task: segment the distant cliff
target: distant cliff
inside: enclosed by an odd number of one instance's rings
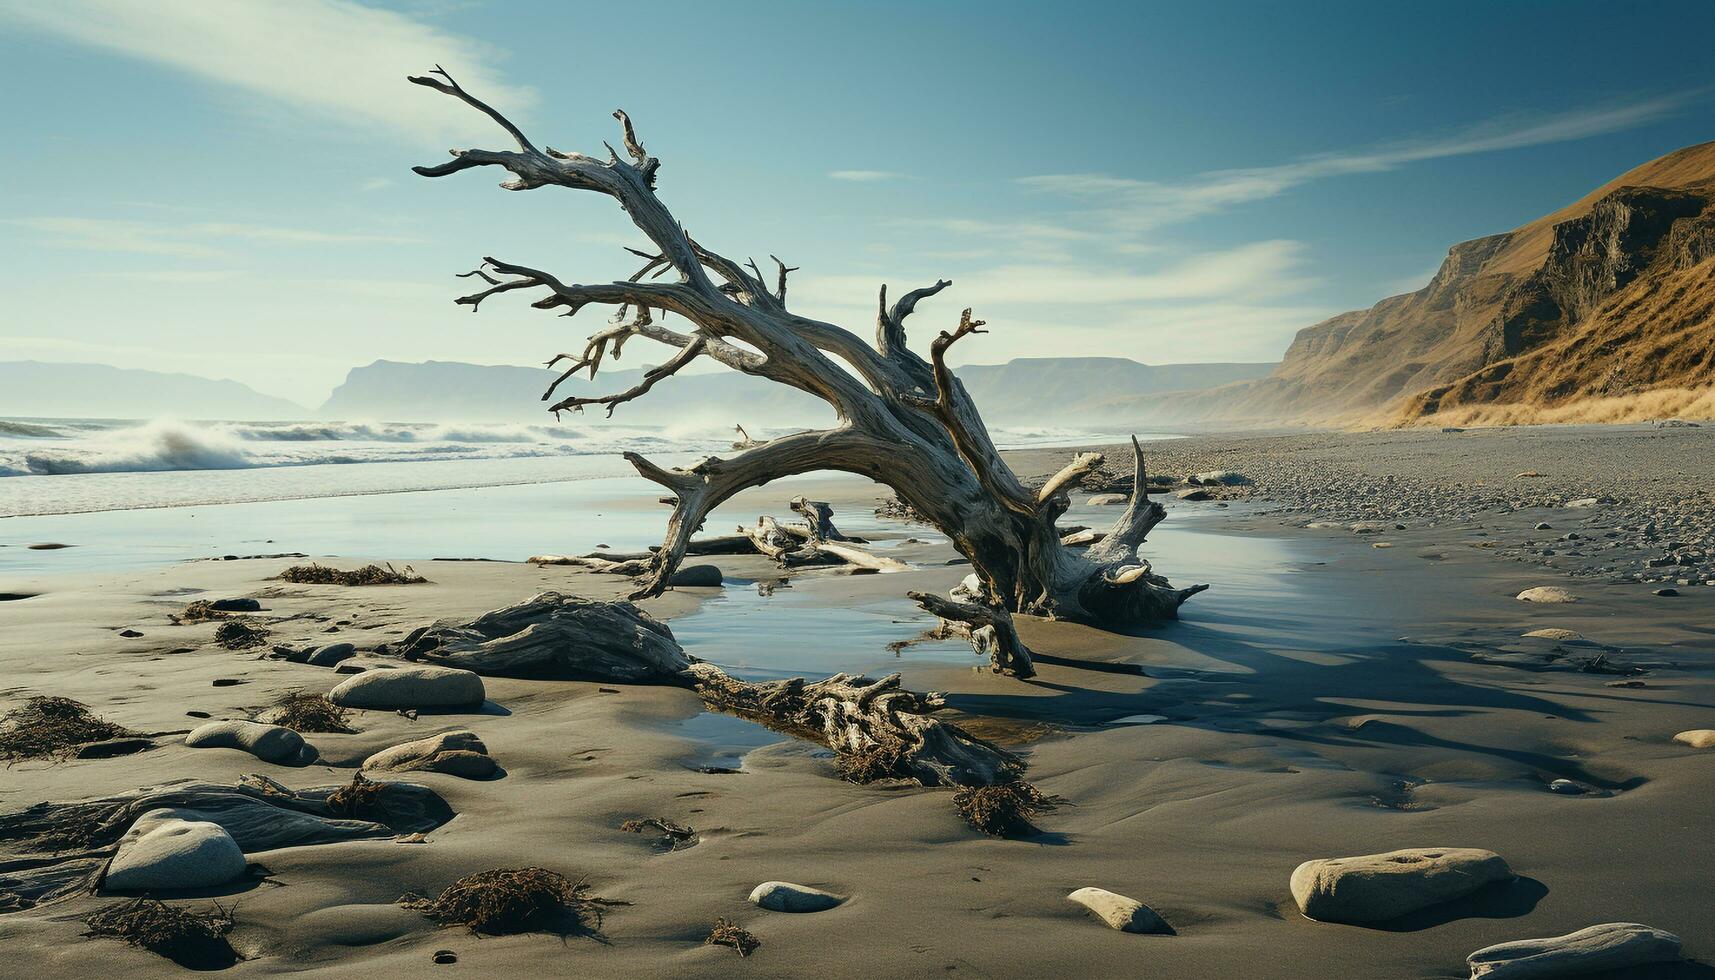
[[[310,418],[312,412],[300,404],[261,394],[239,382],[95,364],[22,361],[0,363],[0,416],[103,418],[150,418],[165,415],[188,419],[254,420]]]
[[[1121,358],[1030,358],[999,365],[971,365],[955,369],[990,422],[1128,425],[1147,420],[1093,415],[1118,393],[1146,394],[1200,388],[1266,375],[1273,363],[1147,365]],[[323,417],[411,421],[424,420],[514,421],[539,419],[546,408],[539,397],[557,374],[544,369],[445,362],[410,363],[379,361],[353,370],[318,412]],[[661,382],[649,397],[619,406],[615,420],[644,424],[696,424],[821,425],[833,421],[824,403],[791,389],[725,370],[701,374],[681,374]],[[555,394],[616,392],[638,383],[642,371],[602,371],[593,382],[583,374],[562,384]]]
[[[1265,379],[1206,392],[1160,407],[1185,419],[1343,423],[1614,421],[1674,413],[1699,405],[1715,410],[1708,388],[1715,385],[1715,161],[1715,142],[1683,149],[1634,169],[1567,207],[1513,231],[1456,244],[1431,282],[1416,292],[1384,299],[1369,309],[1344,313],[1300,331],[1277,370]]]

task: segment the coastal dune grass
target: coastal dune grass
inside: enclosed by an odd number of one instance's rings
[[[484,871],[461,878],[432,900],[407,894],[399,903],[447,927],[464,926],[476,933],[498,935],[532,932],[564,934],[597,932],[601,924],[604,907],[625,904],[590,896],[587,884],[539,866]]]
[[[137,733],[97,717],[81,702],[62,697],[37,696],[0,717],[0,760],[12,761],[27,759],[53,758],[66,755],[85,743],[139,735]]]
[[[417,574],[408,564],[403,571],[396,570],[390,563],[385,566],[370,564],[355,570],[344,570],[312,563],[305,565],[295,565],[286,569],[277,577],[281,580],[298,584],[328,584],[348,586],[406,584],[426,583],[427,579]]]

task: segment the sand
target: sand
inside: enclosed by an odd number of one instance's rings
[[[1715,959],[1709,869],[1715,868],[1714,753],[1672,743],[1672,735],[1715,719],[1715,588],[1694,587],[1670,601],[1623,577],[1577,576],[1462,546],[1472,527],[1426,520],[1376,535],[1317,528],[1283,496],[1172,505],[1150,554],[1176,584],[1211,581],[1180,622],[1123,635],[1065,623],[1020,621],[1040,674],[1022,682],[964,664],[898,657],[908,687],[948,691],[954,712],[980,730],[1024,745],[1032,782],[1074,804],[1042,817],[1040,837],[1005,841],[979,836],[953,814],[946,790],[846,785],[823,749],[791,740],[751,752],[736,775],[697,772],[709,747],[685,736],[701,705],[687,690],[487,677],[483,709],[410,718],[386,711],[360,712],[353,735],[309,735],[323,758],[301,769],[270,765],[234,750],[188,749],[168,734],[157,749],[117,759],[15,764],[0,779],[0,810],[260,771],[294,788],[343,783],[367,754],[455,727],[477,733],[506,774],[484,782],[431,773],[389,775],[434,788],[459,815],[419,843],[356,841],[247,855],[270,874],[217,895],[235,908],[233,976],[297,973],[361,978],[425,969],[436,950],[455,950],[463,975],[715,976],[866,976],[1463,977],[1465,955],[1490,943],[1570,932],[1602,921],[1640,921],[1681,935],[1689,955]],[[290,559],[193,562],[117,574],[0,576],[0,593],[37,595],[0,603],[0,662],[7,704],[37,693],[79,698],[106,718],[145,732],[191,729],[188,710],[241,719],[286,690],[330,690],[341,676],[213,646],[214,624],[172,626],[166,616],[194,598],[257,595],[275,643],[375,645],[439,617],[467,617],[547,588],[613,598],[628,584],[611,576],[501,562],[417,562],[427,585],[346,588],[270,582]],[[1421,846],[1489,848],[1522,877],[1467,901],[1376,928],[1310,922],[1291,903],[1288,878],[1302,860]],[[631,904],[610,910],[599,937],[481,937],[437,926],[395,903],[406,892],[433,894],[466,873],[532,864],[588,879],[594,895]],[[19,976],[174,975],[179,969],[152,954],[81,934],[80,918],[103,900],[83,898],[0,917],[6,972]],[[899,526],[932,543],[892,545],[913,571],[859,578],[814,571],[793,577],[793,608],[843,609],[902,600],[906,589],[947,589],[965,573],[938,534]],[[1113,931],[1064,896],[1089,885],[1132,897],[1162,914],[1176,936]],[[752,887],[776,879],[848,896],[837,909],[805,916],[765,912],[746,901]],[[874,486],[832,478],[791,488],[833,501],[836,517],[874,507]],[[693,827],[697,844],[670,852],[619,824],[653,816]],[[689,623],[721,590],[679,590],[644,606],[670,623]],[[762,942],[749,958],[701,942],[719,915],[744,926]],[[732,593],[779,574],[760,559],[717,557]],[[1645,668],[1640,689],[1608,686],[1621,676],[1556,668],[1601,653],[1607,664]],[[764,488],[734,502],[732,514],[785,513],[784,494]],[[1575,590],[1579,603],[1541,607],[1512,597],[1541,584]],[[1161,472],[1234,454],[1188,440]],[[1353,469],[1373,468],[1360,437],[1319,437],[1331,458],[1345,439]],[[1482,513],[1476,523],[1526,533],[1536,512]],[[1104,524],[1113,510],[1078,504],[1063,523]],[[1584,642],[1520,637],[1541,626],[1575,629]],[[1020,471],[1045,470],[1062,452],[1019,456]],[[809,616],[793,617],[803,646],[823,644]],[[1548,791],[1562,777],[1591,787],[1578,797]],[[342,567],[403,556],[343,555]],[[1692,965],[1650,976],[1715,976]],[[883,650],[858,668],[889,667]]]

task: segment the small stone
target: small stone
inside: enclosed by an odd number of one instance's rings
[[[1648,685],[1643,681],[1634,679],[1608,681],[1604,686],[1612,688],[1632,688],[1630,689],[1644,688]]]
[[[1545,522],[1539,522],[1534,525],[1534,530],[1542,531],[1547,530],[1552,530],[1552,526]]]
[[[720,587],[723,583],[723,574],[717,566],[710,564],[698,564],[681,567],[669,578],[669,585],[676,587]]]
[[[432,962],[436,964],[452,964],[458,962],[458,957],[454,951],[445,949],[435,951],[432,956]]]
[[[1563,588],[1551,586],[1530,588],[1521,592],[1515,597],[1520,601],[1540,603],[1572,603],[1580,600]]]
[[[392,710],[409,708],[477,706],[485,700],[485,692],[482,678],[472,671],[432,666],[364,670],[336,687],[327,696],[335,703],[345,707],[384,709]]]
[[[1715,730],[1708,729],[1692,730],[1680,732],[1673,737],[1673,741],[1697,748],[1715,748]]]
[[[1207,490],[1198,487],[1194,487],[1178,491],[1173,495],[1178,499],[1188,501],[1205,501],[1211,499],[1211,496]]]
[[[1133,933],[1172,933],[1171,927],[1154,911],[1142,903],[1128,897],[1095,887],[1084,887],[1074,891],[1067,896],[1068,900],[1083,906],[1105,922],[1110,927],[1116,930]]]
[[[138,818],[121,840],[102,883],[103,889],[121,891],[204,889],[219,886],[241,878],[246,872],[246,861],[234,838],[220,825],[207,821],[183,819],[178,811],[169,808],[149,811]]]
[[[780,881],[770,881],[757,885],[750,894],[749,900],[761,908],[772,911],[795,913],[813,913],[833,908],[842,903],[843,899],[831,893],[806,886]]]
[[[1588,785],[1574,780],[1562,778],[1554,780],[1548,784],[1548,789],[1552,792],[1564,795],[1583,795],[1590,792],[1592,788]]]
[[[1680,595],[1677,589],[1672,587],[1663,587],[1653,591],[1653,594],[1660,597],[1676,597]]]
[[[385,771],[394,772],[417,771],[441,772],[470,779],[486,779],[495,775],[500,768],[487,753],[486,745],[472,731],[453,731],[408,742],[377,752],[364,761],[361,768],[366,771]]]
[[[1470,848],[1415,848],[1370,855],[1307,861],[1296,868],[1290,879],[1290,889],[1303,914],[1310,919],[1335,922],[1370,922],[1390,920],[1422,908],[1459,898],[1488,884],[1513,878],[1512,870],[1500,856],[1490,851]]]
[[[305,749],[305,742],[299,733],[283,726],[238,720],[212,722],[196,728],[186,736],[184,745],[194,748],[230,748],[243,750],[266,762],[286,762],[298,759]]]
[[[1582,498],[1574,500],[1568,501],[1564,506],[1569,509],[1587,509],[1597,507],[1600,503],[1599,498]]]
[[[1553,627],[1534,629],[1521,635],[1525,637],[1542,638],[1564,641],[1577,640],[1583,639],[1582,635],[1572,630]]]
[[[144,636],[144,634],[134,629],[125,629],[118,632],[118,636],[126,638],[136,638]]]
[[[1123,505],[1129,503],[1129,498],[1126,494],[1118,493],[1095,494],[1087,499],[1086,504],[1093,506],[1106,506]]]
[[[1676,961],[1681,958],[1682,940],[1674,934],[1635,923],[1605,923],[1557,937],[1521,940],[1489,946],[1470,954],[1468,961],[1472,980],[1526,980],[1620,970],[1640,965]]]

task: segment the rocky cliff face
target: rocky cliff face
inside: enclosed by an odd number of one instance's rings
[[[1315,423],[1418,422],[1435,415],[1505,404],[1516,408],[1513,421],[1589,399],[1635,398],[1657,390],[1705,389],[1715,384],[1715,323],[1709,315],[1715,295],[1715,142],[1678,151],[1630,171],[1570,206],[1520,228],[1455,245],[1431,282],[1416,292],[1386,299],[1366,310],[1344,313],[1300,331],[1278,369],[1266,379],[1214,390],[1180,402],[1181,416],[1234,421],[1295,421]]]

